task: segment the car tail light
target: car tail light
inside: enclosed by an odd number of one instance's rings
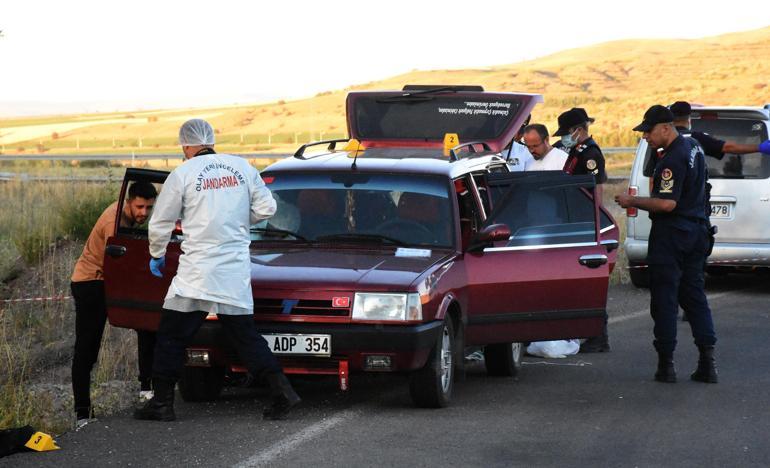
[[[627,218],[628,217],[636,217],[638,214],[638,209],[635,207],[630,207],[626,209]],[[629,186],[628,191],[628,195],[633,196],[637,196],[638,194],[638,187],[636,186]]]

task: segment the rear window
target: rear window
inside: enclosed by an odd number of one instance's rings
[[[359,139],[398,139],[443,140],[445,133],[457,133],[461,140],[491,140],[501,136],[519,112],[522,102],[513,97],[489,96],[482,95],[473,97],[452,95],[428,96],[420,96],[413,99],[401,99],[390,96],[359,96],[354,102],[354,121]]]
[[[741,155],[727,153],[721,160],[710,157],[706,158],[709,170],[709,177],[713,179],[735,178],[740,179],[764,179],[770,177],[770,159],[758,152]],[[740,144],[746,144],[757,145],[766,138],[767,128],[763,121],[743,119],[731,119],[709,120],[694,119],[692,122],[693,130],[707,133],[716,138],[726,141],[733,141]]]

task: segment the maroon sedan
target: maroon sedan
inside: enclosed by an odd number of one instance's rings
[[[256,325],[288,373],[330,374],[338,376],[342,388],[349,386],[349,372],[410,372],[412,397],[419,406],[445,406],[450,400],[455,372],[463,363],[464,349],[483,346],[487,371],[493,375],[515,375],[520,369],[523,343],[539,340],[592,337],[601,334],[605,314],[609,271],[614,264],[618,235],[614,221],[593,197],[593,176],[572,176],[559,172],[508,173],[505,146],[541,96],[485,92],[475,89],[443,87],[392,92],[352,93],[348,99],[349,133],[358,141],[344,149],[335,148],[338,142],[323,142],[323,152],[307,155],[317,144],[305,145],[294,156],[269,167],[261,174],[279,204],[275,217],[252,226],[252,284]],[[110,323],[119,327],[156,329],[171,274],[159,279],[149,273],[146,231],[120,228],[108,242],[105,273]],[[212,315],[188,350],[188,363],[179,389],[185,400],[209,400],[218,396],[226,373],[245,372]],[[166,268],[173,273],[184,250],[184,219],[169,248]],[[135,180],[163,183],[165,172],[128,169],[122,192]],[[448,132],[468,141],[445,151],[443,142]]]

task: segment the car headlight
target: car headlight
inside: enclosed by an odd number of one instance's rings
[[[403,321],[422,320],[422,309],[419,293],[355,293],[352,318],[362,320]]]

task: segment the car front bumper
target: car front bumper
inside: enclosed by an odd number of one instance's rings
[[[322,357],[287,355],[276,355],[285,367],[296,367],[295,363],[301,361],[309,371],[315,367],[324,368],[337,361],[345,360],[351,371],[368,370],[391,371],[412,371],[423,367],[442,330],[442,321],[434,321],[428,323],[413,325],[347,324],[333,324],[298,322],[255,322],[257,331],[261,334],[331,335],[331,357]],[[188,348],[212,350],[212,363],[230,368],[239,368],[241,364],[236,352],[228,341],[223,328],[215,321],[206,321],[193,339]],[[389,369],[367,369],[365,364],[367,355],[388,356],[392,364]],[[318,373],[310,371],[306,373]]]

